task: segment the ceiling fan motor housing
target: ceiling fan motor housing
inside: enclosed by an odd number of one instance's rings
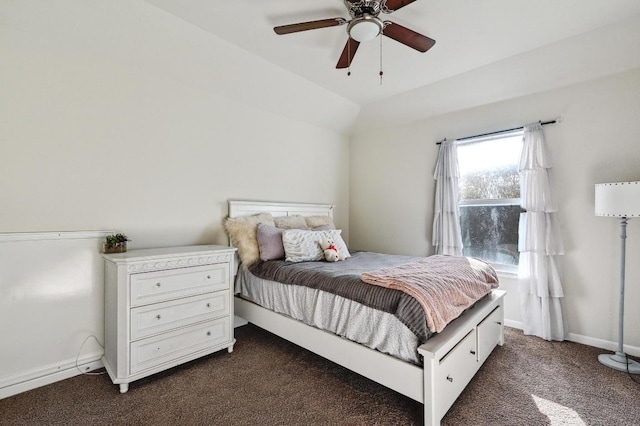
[[[372,1],[361,0],[359,1],[344,0],[346,6],[352,18],[360,17],[366,14],[376,17],[382,10],[382,0]]]

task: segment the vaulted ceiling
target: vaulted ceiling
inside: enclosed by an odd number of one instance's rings
[[[382,56],[379,39],[361,43],[349,70],[335,68],[348,37],[347,24],[277,36],[273,27],[334,17],[351,18],[343,0],[240,0],[224,1],[198,0],[143,0],[167,14],[197,27],[284,70],[284,75],[292,73],[345,100],[323,114],[304,112],[317,102],[312,95],[304,98],[308,105],[280,105],[295,111],[289,115],[347,134],[373,131],[378,128],[405,124],[449,113],[555,89],[611,75],[640,67],[640,0],[416,0],[390,14],[381,14],[382,19],[392,21],[435,40],[437,44],[423,54],[387,37],[382,37]],[[379,73],[382,64],[384,74],[381,85]]]
[[[361,44],[351,66],[349,77],[346,69],[338,70],[336,64],[348,37],[345,25],[276,36],[273,26],[336,17],[351,19],[342,0],[235,0],[229,1],[193,0],[146,0],[152,4],[205,30],[360,105],[365,105],[431,84],[586,33],[622,22],[640,14],[640,2],[636,0],[482,0],[417,0],[392,13],[380,16],[437,40],[435,46],[426,53],[421,53],[383,36],[381,56],[379,38]],[[381,59],[384,74],[381,86],[379,75]]]

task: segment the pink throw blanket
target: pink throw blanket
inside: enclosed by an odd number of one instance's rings
[[[433,332],[441,332],[448,323],[459,316],[462,312],[499,285],[497,275],[492,266],[482,261],[473,258],[442,255],[435,255],[394,267],[384,268],[376,271],[363,273],[360,278],[367,283],[402,291],[414,297],[424,309],[428,328]]]

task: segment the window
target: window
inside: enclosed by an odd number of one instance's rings
[[[518,166],[522,148],[523,130],[490,137],[480,137],[463,141],[458,143],[458,156],[460,176],[459,184],[460,194],[460,219],[464,255],[479,258],[494,264],[500,265],[503,269],[515,271],[519,260],[518,245],[518,230],[520,211],[520,183]]]

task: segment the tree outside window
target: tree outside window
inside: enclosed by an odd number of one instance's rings
[[[497,265],[506,265],[505,269],[514,269],[518,262],[518,230],[520,211],[520,181],[518,167],[522,146],[522,130],[489,138],[477,138],[458,143],[458,156],[460,175],[459,185],[460,193],[460,218],[464,255],[479,258]]]

